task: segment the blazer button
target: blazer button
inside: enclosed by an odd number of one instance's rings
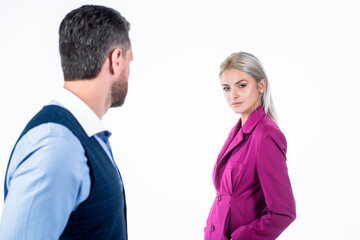
[[[221,201],[221,195],[220,194],[217,196],[217,200],[220,201]]]
[[[210,231],[213,232],[215,230],[215,226],[213,225],[211,225]]]

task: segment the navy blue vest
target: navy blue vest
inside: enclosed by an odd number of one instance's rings
[[[31,129],[39,125],[46,123],[58,123],[68,128],[80,141],[85,151],[85,154],[88,159],[88,165],[90,170],[91,184],[90,196],[71,214],[68,222],[60,238],[61,239],[96,239],[127,240],[127,234],[126,209],[125,194],[122,184],[119,180],[119,172],[95,137],[88,137],[84,130],[74,116],[67,109],[54,105],[46,106],[38,113],[30,121],[21,134],[18,141],[20,140],[23,135]],[[8,191],[5,182],[5,199]]]

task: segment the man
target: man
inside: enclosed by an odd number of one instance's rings
[[[60,26],[59,33],[60,53],[65,82],[62,91],[56,99],[46,106],[28,123],[15,146],[10,158],[5,179],[5,200],[2,218],[0,224],[0,239],[127,239],[126,206],[122,179],[114,161],[108,139],[111,134],[101,123],[101,119],[110,107],[118,107],[123,104],[126,96],[129,73],[129,65],[132,59],[132,50],[128,33],[130,24],[115,10],[101,6],[86,5],[72,11],[66,15]]]

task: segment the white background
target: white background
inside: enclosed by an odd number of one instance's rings
[[[288,139],[288,168],[297,204],[297,219],[278,239],[358,239],[360,204],[359,144],[360,124],[359,104],[360,22],[359,5],[356,0],[324,0],[280,1],[254,0],[220,1],[216,0],[148,1],[144,0],[114,1],[89,1],[115,8],[131,22],[131,37],[134,55],[129,82],[129,92],[124,107],[111,109],[104,118],[104,123],[113,133],[111,141],[114,154],[125,183],[128,208],[129,239],[202,239],[207,216],[215,195],[211,175],[216,158],[231,128],[239,117],[233,113],[224,100],[218,77],[219,64],[232,52],[247,51],[256,55],[263,62],[269,78],[281,128]],[[81,1],[8,1],[0,0],[0,71],[1,75],[0,100],[0,186],[2,186],[9,155],[15,142],[28,120],[45,104],[49,102],[63,83],[58,46],[58,26],[67,12],[89,2]],[[4,204],[0,201],[0,212]],[[0,191],[1,200],[4,192]]]

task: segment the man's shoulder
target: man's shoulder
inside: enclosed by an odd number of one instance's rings
[[[24,141],[28,143],[33,143],[39,141],[45,140],[46,138],[67,140],[77,139],[70,129],[63,125],[58,123],[50,122],[46,122],[48,123],[43,123],[30,129],[20,140],[20,141]]]
[[[42,148],[52,149],[52,151],[54,154],[64,150],[69,151],[85,152],[78,138],[66,127],[60,124],[50,122],[41,124],[31,129],[19,139],[19,141],[15,146],[13,158],[23,158],[27,156],[23,156],[29,154]],[[60,151],[56,151],[57,148]]]

